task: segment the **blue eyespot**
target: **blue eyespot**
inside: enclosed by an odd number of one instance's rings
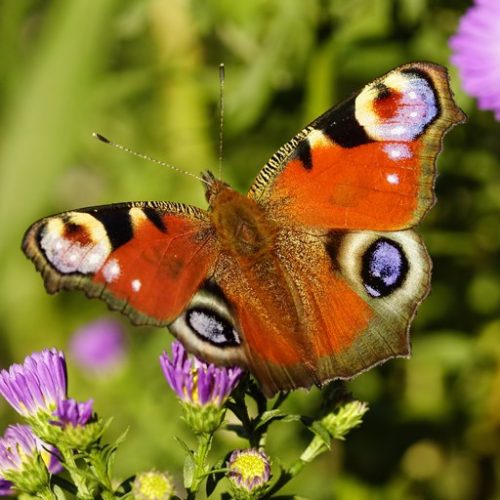
[[[362,277],[363,283],[368,294],[372,297],[377,298],[386,297],[401,286],[408,272],[408,260],[400,245],[394,241],[386,238],[380,238],[371,244],[365,252],[362,258]]]

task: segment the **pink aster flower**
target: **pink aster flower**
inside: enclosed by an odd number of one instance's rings
[[[451,39],[449,43],[453,53],[450,60],[458,67],[464,90],[472,96],[478,98],[478,105],[480,109],[494,111],[496,119],[500,121],[500,0],[475,0],[474,4],[461,18],[457,32]]]
[[[71,356],[80,366],[93,372],[108,372],[113,370],[123,362],[126,354],[124,335],[122,327],[117,321],[110,319],[103,319],[89,323],[78,330],[73,334],[69,347]]]

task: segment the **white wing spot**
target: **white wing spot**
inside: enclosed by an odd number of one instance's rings
[[[389,183],[394,185],[399,184],[399,178],[397,174],[388,174],[386,177],[386,178]]]
[[[131,283],[132,290],[136,292],[139,292],[142,286],[142,282],[138,279],[134,279]]]
[[[406,127],[402,126],[395,126],[397,127],[393,127],[390,131],[390,134],[394,136],[401,136],[405,135],[406,131]]]
[[[121,273],[121,269],[117,259],[113,258],[114,259],[110,259],[103,269],[103,275],[107,283],[110,283],[114,281],[119,277]]]
[[[402,143],[388,143],[383,146],[383,149],[390,159],[395,160],[407,159],[412,157],[412,153],[410,149],[406,144]]]

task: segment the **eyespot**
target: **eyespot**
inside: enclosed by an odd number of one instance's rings
[[[195,307],[186,311],[186,322],[190,329],[199,337],[203,340],[220,347],[225,346],[235,346],[240,344],[239,336],[231,323],[212,309],[205,307]]]
[[[373,242],[367,249],[363,255],[361,275],[364,287],[370,296],[376,298],[386,297],[401,286],[408,272],[408,260],[400,245],[394,241],[386,238],[380,238]]]

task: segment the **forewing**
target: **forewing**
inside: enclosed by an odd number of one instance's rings
[[[360,92],[315,120],[275,154],[263,168],[250,189],[249,196],[263,204],[282,225],[303,225],[326,229],[367,229],[389,231],[413,227],[434,204],[433,188],[436,175],[435,163],[445,133],[451,126],[464,120],[465,116],[454,103],[446,70],[442,67],[428,63],[413,63],[395,69],[366,86]]]
[[[95,207],[72,211],[42,219],[30,227],[23,240],[23,250],[43,276],[47,292],[54,293],[63,289],[81,289],[90,297],[103,298],[112,309],[117,309],[128,315],[135,324],[166,325],[178,316],[196,290],[213,268],[217,255],[214,237],[207,213],[194,207],[173,203],[160,202],[142,203],[138,202]]]

